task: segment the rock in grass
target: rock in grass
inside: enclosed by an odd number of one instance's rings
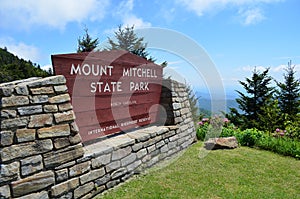
[[[206,148],[208,150],[225,149],[233,149],[238,147],[238,142],[236,138],[237,137],[231,136],[233,137],[217,138],[211,138],[204,143],[204,148]]]

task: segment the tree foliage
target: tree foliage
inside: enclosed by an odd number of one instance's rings
[[[274,129],[280,128],[280,129],[284,128],[284,118],[283,118],[278,104],[278,100],[269,99],[263,107],[261,107],[261,112],[258,117],[260,126],[259,129],[265,131],[269,133],[271,133],[276,130]]]
[[[233,121],[235,121],[244,128],[260,127],[259,115],[264,114],[262,109],[272,97],[274,92],[274,88],[270,86],[272,78],[268,75],[269,69],[267,69],[261,73],[255,69],[253,72],[251,79],[247,78],[246,77],[246,81],[238,81],[243,87],[245,89],[245,93],[238,91],[239,97],[236,101],[239,105],[239,109],[244,113],[239,113],[236,109],[231,109],[231,112],[228,117]]]
[[[192,115],[194,123],[198,122],[199,118],[199,114],[198,99],[195,95],[193,90],[192,90],[191,86],[188,86],[187,84],[186,89],[187,87],[188,98],[190,105]]]
[[[129,26],[124,27],[123,29],[121,25],[118,28],[118,30],[114,32],[114,34],[115,40],[111,38],[108,37],[108,41],[109,45],[108,50],[125,50],[144,58],[147,60],[154,62],[155,60],[152,56],[149,57],[149,53],[146,51],[147,45],[148,44],[144,42],[144,38],[142,37],[138,37],[136,33],[134,31],[134,26],[129,27]]]
[[[99,43],[98,38],[94,39],[89,35],[88,30],[89,29],[85,28],[85,35],[81,38],[80,36],[78,39],[78,46],[77,53],[84,52],[90,52],[97,48]]]
[[[293,121],[297,118],[297,114],[300,113],[300,79],[296,79],[295,76],[296,71],[295,70],[295,66],[292,66],[292,64],[290,60],[286,69],[286,74],[284,74],[284,81],[283,83],[279,82],[276,81],[278,88],[279,88],[276,94],[276,98],[278,99],[278,103],[282,113],[287,115],[289,119]]]
[[[39,65],[34,64],[30,61],[26,61],[23,59],[19,59],[18,57],[7,51],[7,48],[2,49],[1,47],[0,49],[0,83],[6,82],[33,77],[45,77],[51,75],[50,73],[45,71],[41,69]]]

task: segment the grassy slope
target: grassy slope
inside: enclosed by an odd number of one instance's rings
[[[177,160],[167,166],[160,169],[151,169],[147,174],[139,176],[129,182],[125,183],[113,190],[107,192],[102,196],[97,197],[106,199],[113,198],[126,198],[130,199],[135,198],[211,198],[246,198],[261,199],[265,198],[269,199],[282,198],[300,198],[300,161],[289,157],[284,157],[271,152],[243,147],[233,150],[223,150],[211,151],[203,158],[199,158],[202,150],[201,143],[197,143],[191,147]]]

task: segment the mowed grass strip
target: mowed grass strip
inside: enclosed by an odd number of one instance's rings
[[[265,198],[267,199],[300,198],[300,161],[293,158],[281,156],[272,152],[245,147],[241,147],[233,150],[220,150],[210,151],[207,155],[202,158],[204,150],[202,147],[202,143],[198,142],[185,151],[180,157],[164,167],[158,167],[150,169],[145,174],[137,176],[133,179],[97,197],[106,199],[119,198],[131,199],[135,198],[139,199],[150,198],[182,198],[186,199],[205,198],[210,198],[217,199],[222,198],[261,199]]]

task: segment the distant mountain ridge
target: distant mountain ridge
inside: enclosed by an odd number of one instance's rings
[[[199,104],[199,108],[203,108],[202,109],[211,111],[216,113],[216,114],[221,112],[224,111],[229,114],[230,108],[235,108],[239,111],[238,104],[234,99],[217,100],[213,100],[209,99],[199,98],[198,100]],[[225,111],[224,108],[224,103],[225,105]],[[215,107],[212,107],[212,103],[213,105]],[[212,111],[213,110],[215,111]]]
[[[196,96],[198,99],[198,104],[200,109],[207,110],[215,113],[212,114],[217,114],[223,112],[224,110],[227,114],[228,113],[230,112],[230,108],[237,108],[235,109],[239,110],[238,104],[236,101],[237,95],[233,94],[227,94],[225,97],[225,99],[218,98],[212,98],[210,94],[208,93],[200,92],[196,92]],[[225,106],[225,111],[224,108],[224,104]],[[213,104],[213,108],[212,106]]]
[[[52,73],[42,70],[39,65],[35,64],[34,65],[31,61],[27,61],[23,59],[21,59],[8,51],[7,50],[6,48],[0,48],[0,83],[6,82],[33,77],[45,77],[50,75]]]

